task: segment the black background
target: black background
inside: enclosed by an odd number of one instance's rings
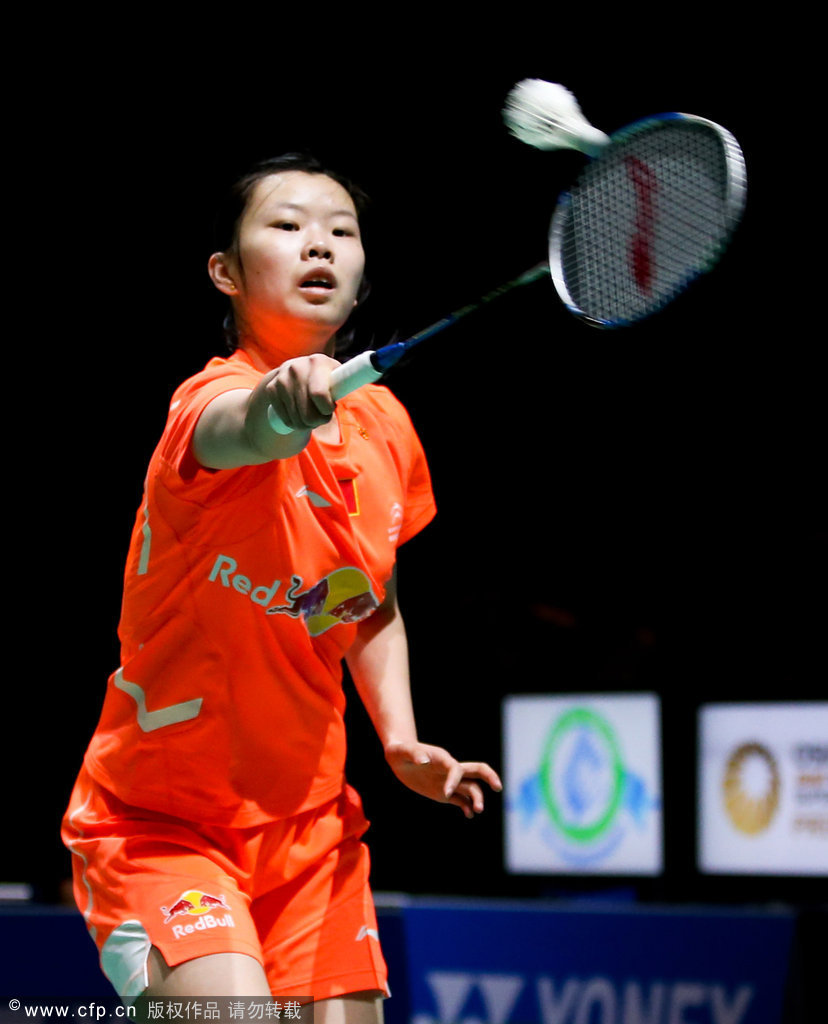
[[[524,289],[439,337],[388,382],[408,406],[429,455],[440,514],[400,555],[401,602],[409,625],[415,700],[422,739],[500,766],[500,702],[507,693],[649,691],[661,696],[665,750],[666,868],[661,879],[593,883],[630,885],[645,900],[814,900],[814,880],[702,878],[694,869],[695,709],[706,700],[824,698],[826,530],[822,497],[825,426],[819,338],[820,288],[805,288],[807,238],[817,230],[790,140],[812,131],[809,109],[796,98],[808,61],[772,30],[746,46],[746,25],[638,31],[634,16],[625,28],[514,10],[487,27],[459,11],[452,31],[435,15],[399,13],[394,22],[321,9],[287,27],[280,16],[223,11],[210,26],[134,21],[50,24],[47,42],[29,29],[23,41],[28,59],[10,83],[6,218],[8,408],[6,586],[12,603],[4,741],[12,823],[0,860],[0,878],[33,882],[41,899],[56,899],[70,866],[57,840],[58,823],[118,653],[115,637],[123,561],[146,467],[175,385],[221,351],[222,302],[206,276],[212,210],[224,184],[256,158],[303,147],[358,180],[374,199],[365,230],[372,295],[359,317],[360,335],[369,344],[414,331],[542,260],[555,198],[584,163],[577,153],[542,154],[510,138],[500,119],[503,97],[524,76],[561,81],[575,93],[587,117],[608,133],[647,114],[679,109],[720,121],[741,141],[750,175],[746,215],[720,265],[663,314],[626,332],[597,332],[571,319],[546,281]],[[593,884],[566,878],[510,878],[503,872],[500,797],[475,822],[408,793],[392,778],[361,708],[352,700],[349,772],[370,814],[375,888],[409,892],[522,896],[577,890]]]

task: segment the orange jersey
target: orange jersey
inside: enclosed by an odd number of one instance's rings
[[[128,804],[207,823],[248,826],[299,813],[336,797],[344,783],[345,739],[341,660],[356,637],[357,624],[381,604],[399,546],[425,526],[436,512],[423,451],[405,410],[385,387],[366,386],[337,403],[340,443],[322,443],[315,436],[298,456],[264,465],[217,471],[204,470],[195,460],[190,445],[197,420],[210,401],[227,390],[255,387],[262,376],[240,350],[227,359],[216,358],[175,392],[163,437],[152,456],[128,554],[120,633],[122,664],[108,682],[101,718],[84,760],[92,777]]]

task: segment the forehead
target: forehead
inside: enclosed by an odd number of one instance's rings
[[[245,220],[249,217],[264,216],[282,206],[298,206],[324,215],[349,214],[356,218],[356,211],[353,200],[345,188],[337,182],[323,174],[316,174],[300,171],[285,171],[262,178],[253,189],[245,211]]]

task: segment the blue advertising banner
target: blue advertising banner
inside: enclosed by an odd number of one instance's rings
[[[794,914],[710,910],[571,908],[441,902],[413,904],[404,909],[410,1024],[777,1024],[781,1021],[795,925]]]

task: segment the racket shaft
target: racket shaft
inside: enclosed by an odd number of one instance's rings
[[[494,300],[517,288],[549,276],[550,270],[548,262],[544,261],[508,282],[494,289],[475,302],[458,309],[418,332],[407,340],[389,345],[377,350],[372,357],[373,365],[384,372],[389,369],[411,349]]]

